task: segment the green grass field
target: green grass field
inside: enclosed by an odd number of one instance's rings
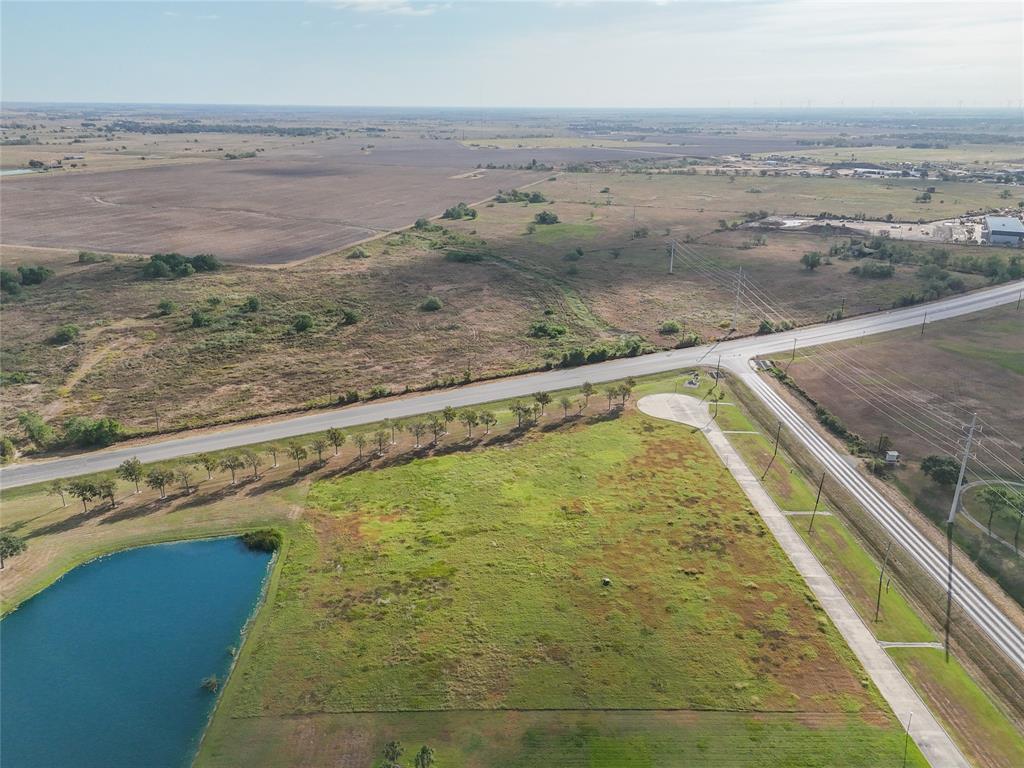
[[[981,765],[1011,768],[1024,765],[1024,736],[971,678],[954,658],[947,664],[942,650],[929,648],[892,648],[889,653],[902,671],[922,694],[925,701],[943,722],[963,751]]]
[[[436,457],[317,483],[311,488],[306,523],[290,543],[273,602],[263,611],[204,743],[199,765],[225,765],[238,759],[239,747],[250,765],[370,764],[385,740],[400,738],[411,748],[426,740],[450,765],[512,765],[649,765],[700,757],[751,766],[772,755],[777,765],[875,765],[902,754],[900,729],[807,589],[700,434],[630,412],[533,434],[513,444],[501,440],[481,451]],[[666,710],[644,714],[607,710]]]
[[[862,618],[879,640],[899,642],[934,642],[937,638],[895,587],[884,583],[878,622],[874,620],[880,568],[838,518],[823,516],[815,519],[813,531],[808,532],[808,521],[792,520],[795,527],[843,590]]]

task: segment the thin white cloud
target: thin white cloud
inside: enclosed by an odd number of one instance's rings
[[[424,3],[407,0],[344,0],[337,2],[333,2],[332,6],[339,10],[349,10],[367,13],[379,13],[392,15],[413,16],[429,16],[442,9],[450,7],[450,3],[428,2]]]
[[[166,17],[178,17],[179,15],[178,13],[173,11],[165,10],[162,15]]]
[[[217,14],[207,14],[205,15],[199,15],[195,17],[196,20],[205,21],[212,21],[219,20],[220,16]]]

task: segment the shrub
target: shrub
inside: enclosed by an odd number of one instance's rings
[[[702,343],[701,337],[694,332],[691,331],[683,335],[676,344],[676,349],[682,349],[696,346]]]
[[[257,296],[253,295],[246,298],[242,306],[243,311],[250,313],[258,312],[261,308],[261,299]]]
[[[659,328],[659,333],[663,335],[673,335],[679,333],[681,329],[680,323],[674,320],[665,320]]]
[[[19,424],[28,438],[37,448],[42,449],[46,448],[53,440],[53,430],[42,418],[39,414],[31,411],[26,411],[19,414],[17,418]]]
[[[428,296],[419,306],[420,309],[424,311],[439,311],[443,306],[442,302],[436,296]]]
[[[896,268],[890,263],[871,260],[865,260],[864,262],[851,268],[850,273],[861,277],[879,279],[893,277]]]
[[[5,436],[0,439],[0,464],[5,464],[11,461],[16,456],[16,449],[11,439]]]
[[[294,330],[301,333],[310,330],[314,325],[313,317],[307,313],[300,313],[295,319],[292,326]]]
[[[78,326],[71,323],[60,325],[51,338],[54,343],[63,344],[74,341],[80,335],[80,330]]]
[[[109,417],[90,419],[86,417],[74,417],[65,422],[64,435],[64,443],[69,446],[84,447],[103,447],[111,445],[124,437],[125,431],[121,423]]]
[[[163,316],[169,315],[177,309],[176,303],[169,299],[163,299],[158,303],[157,308],[159,314]]]
[[[346,255],[346,258],[356,260],[361,259],[365,259],[369,257],[365,250],[361,248],[355,248]]]
[[[193,328],[197,328],[209,326],[212,321],[209,315],[199,309],[193,309],[190,314],[191,318],[191,324]]]
[[[553,212],[548,210],[538,212],[534,217],[534,223],[542,225],[546,225],[557,224],[559,221],[558,215]]]
[[[460,202],[455,206],[446,209],[442,215],[442,218],[455,220],[464,218],[475,219],[477,215],[477,211],[469,206],[464,202]]]
[[[428,219],[423,217],[421,217],[416,220],[414,224],[414,228],[421,231],[426,230],[430,227],[430,223]]]
[[[346,326],[355,324],[360,320],[360,316],[354,309],[344,308],[341,311],[341,325]]]
[[[266,528],[247,532],[241,536],[242,541],[249,549],[267,552],[273,552],[278,550],[284,541],[282,535],[278,530]]]
[[[78,263],[83,264],[91,264],[110,261],[113,258],[107,254],[101,254],[89,251],[79,251],[78,256]]]
[[[634,229],[631,236],[632,239],[643,239],[649,237],[649,227],[643,226]]]
[[[11,295],[16,295],[20,293],[22,289],[18,275],[14,272],[5,269],[0,271],[0,290]]]
[[[158,253],[152,255],[142,271],[142,276],[147,279],[164,279],[172,277],[187,277],[197,272],[217,271],[222,267],[218,258],[212,254],[201,254],[191,257],[186,257],[176,253]]]
[[[26,266],[22,265],[17,268],[21,284],[25,286],[41,284],[54,274],[54,271],[44,266]]]
[[[566,327],[546,321],[536,321],[531,324],[527,335],[533,338],[547,338],[554,339],[566,334]]]

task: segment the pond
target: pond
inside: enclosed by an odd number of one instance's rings
[[[23,768],[142,766],[150,768],[187,766],[193,758],[217,696],[200,685],[210,674],[225,680],[246,623],[259,600],[271,555],[247,549],[237,537],[142,547],[108,556],[78,567],[0,622],[0,696],[0,750],[4,766]]]

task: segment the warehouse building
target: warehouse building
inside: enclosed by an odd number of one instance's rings
[[[985,216],[983,230],[983,241],[995,245],[1006,245],[1020,247],[1024,242],[1024,223],[1019,219],[1011,217]]]

